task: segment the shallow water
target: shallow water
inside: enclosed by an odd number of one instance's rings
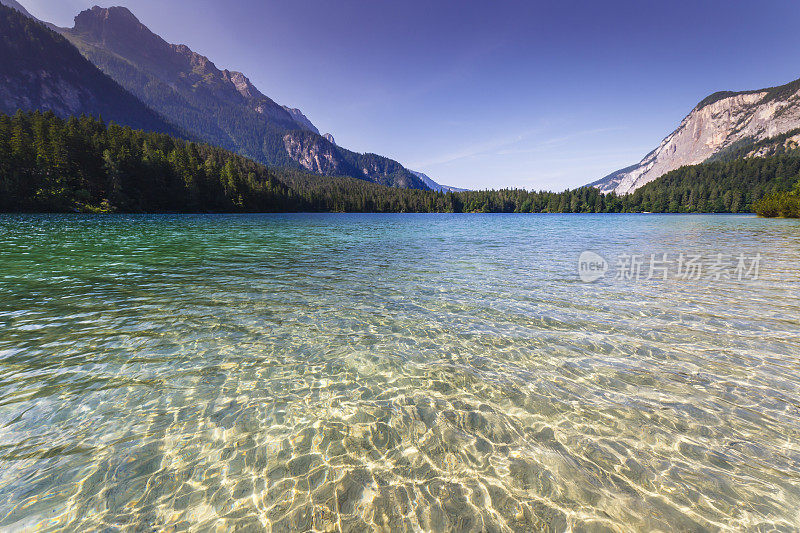
[[[262,216],[0,216],[0,529],[323,531],[687,531],[800,530],[800,223],[737,216],[423,215],[270,215]],[[583,250],[594,250],[612,262],[620,254],[763,254],[758,279],[615,279],[613,273],[591,285],[578,280],[577,259]]]

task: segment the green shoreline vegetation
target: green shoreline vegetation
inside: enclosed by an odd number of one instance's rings
[[[0,114],[0,212],[82,212],[99,213],[122,212],[369,212],[610,213],[652,212],[673,213],[757,213],[763,216],[800,216],[800,166],[800,157],[784,155],[709,163],[678,169],[628,195],[604,194],[589,186],[557,193],[508,189],[452,193],[392,188],[352,178],[335,178],[313,175],[291,169],[272,169],[220,148],[186,141],[163,134],[144,132],[85,116],[62,119],[49,112],[19,112],[12,116]]]
[[[767,195],[754,204],[754,211],[760,216],[770,218],[800,218],[800,181],[798,181],[792,191],[784,192],[773,192]]]

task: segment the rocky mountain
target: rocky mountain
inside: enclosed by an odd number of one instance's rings
[[[0,6],[0,113],[13,114],[20,110],[37,110],[50,111],[62,117],[84,114],[97,116],[139,129],[179,135],[181,131],[169,123],[161,116],[150,109],[84,58],[67,40],[33,18],[23,9]]]
[[[430,188],[435,191],[440,192],[463,192],[467,190],[439,184],[425,174],[420,172],[412,171],[415,175],[419,178]]]
[[[290,158],[298,163],[307,170],[324,175],[352,176],[358,173],[353,167],[339,157],[336,146],[326,140],[320,142],[319,138],[310,131],[287,133],[284,138],[284,147]]]
[[[750,155],[747,147],[759,142],[800,128],[800,79],[782,86],[754,91],[716,93],[703,100],[660,145],[637,164],[621,170],[591,184],[604,192],[629,193],[671,171],[686,165],[692,165],[715,159],[724,158],[725,154],[735,151],[745,156]]]
[[[303,128],[309,131],[311,131],[318,135],[320,134],[319,130],[316,127],[302,112],[300,109],[294,108],[290,108],[286,106],[282,106],[292,117],[295,122]]]
[[[351,152],[337,146],[320,135],[318,130],[301,111],[280,105],[259,91],[243,73],[219,68],[210,60],[184,45],[170,44],[147,28],[128,9],[121,7],[103,8],[95,7],[78,14],[73,28],[62,30],[63,34],[93,63],[152,108],[200,139],[269,165],[299,168],[320,174],[349,176],[389,185],[426,189],[425,184],[398,163],[387,159],[376,167],[372,165],[376,156]]]

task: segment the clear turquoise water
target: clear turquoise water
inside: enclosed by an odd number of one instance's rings
[[[93,530],[452,531],[798,531],[800,517],[800,223],[733,216],[271,215],[263,216],[0,216],[0,530]],[[577,279],[577,255],[590,248],[611,260],[619,253],[764,254],[759,280],[604,280],[587,285]]]

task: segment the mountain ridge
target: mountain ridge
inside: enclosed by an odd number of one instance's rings
[[[32,15],[20,4],[15,0],[0,0],[0,4],[4,5],[18,11],[27,17],[35,20],[39,20]]]
[[[427,185],[396,161],[373,154],[359,154],[338,146],[319,134],[318,130],[300,110],[280,105],[259,91],[243,73],[219,68],[207,57],[193,51],[188,46],[171,44],[151,31],[125,7],[101,8],[96,6],[77,15],[73,28],[60,30],[89,60],[148,105],[205,142],[211,143],[271,166],[295,168],[330,176],[349,176],[392,186],[428,189]]]
[[[0,65],[0,111],[11,115],[20,110],[35,110],[50,111],[59,116],[64,117],[86,114],[96,116],[138,129],[186,137],[184,132],[170,123],[120,86],[83,57],[68,41],[26,12],[2,5],[0,11],[0,56],[4,58]]]
[[[260,92],[243,73],[219,68],[209,58],[193,51],[186,44],[170,44],[141,23],[129,9],[122,7],[101,8],[96,6],[75,16],[75,26],[70,30],[65,30],[67,38],[79,39],[83,44],[105,49],[132,64],[144,67],[170,85],[189,84],[197,91],[202,83],[219,98],[234,103],[238,96],[257,112],[286,127],[300,126],[288,111]]]
[[[629,193],[680,167],[697,164],[712,160],[719,155],[731,150],[740,150],[744,147],[800,128],[800,79],[782,85],[763,89],[733,92],[723,91],[712,94],[699,102],[674,131],[663,140],[660,145],[648,154],[638,163],[615,172],[590,184],[603,192]]]

